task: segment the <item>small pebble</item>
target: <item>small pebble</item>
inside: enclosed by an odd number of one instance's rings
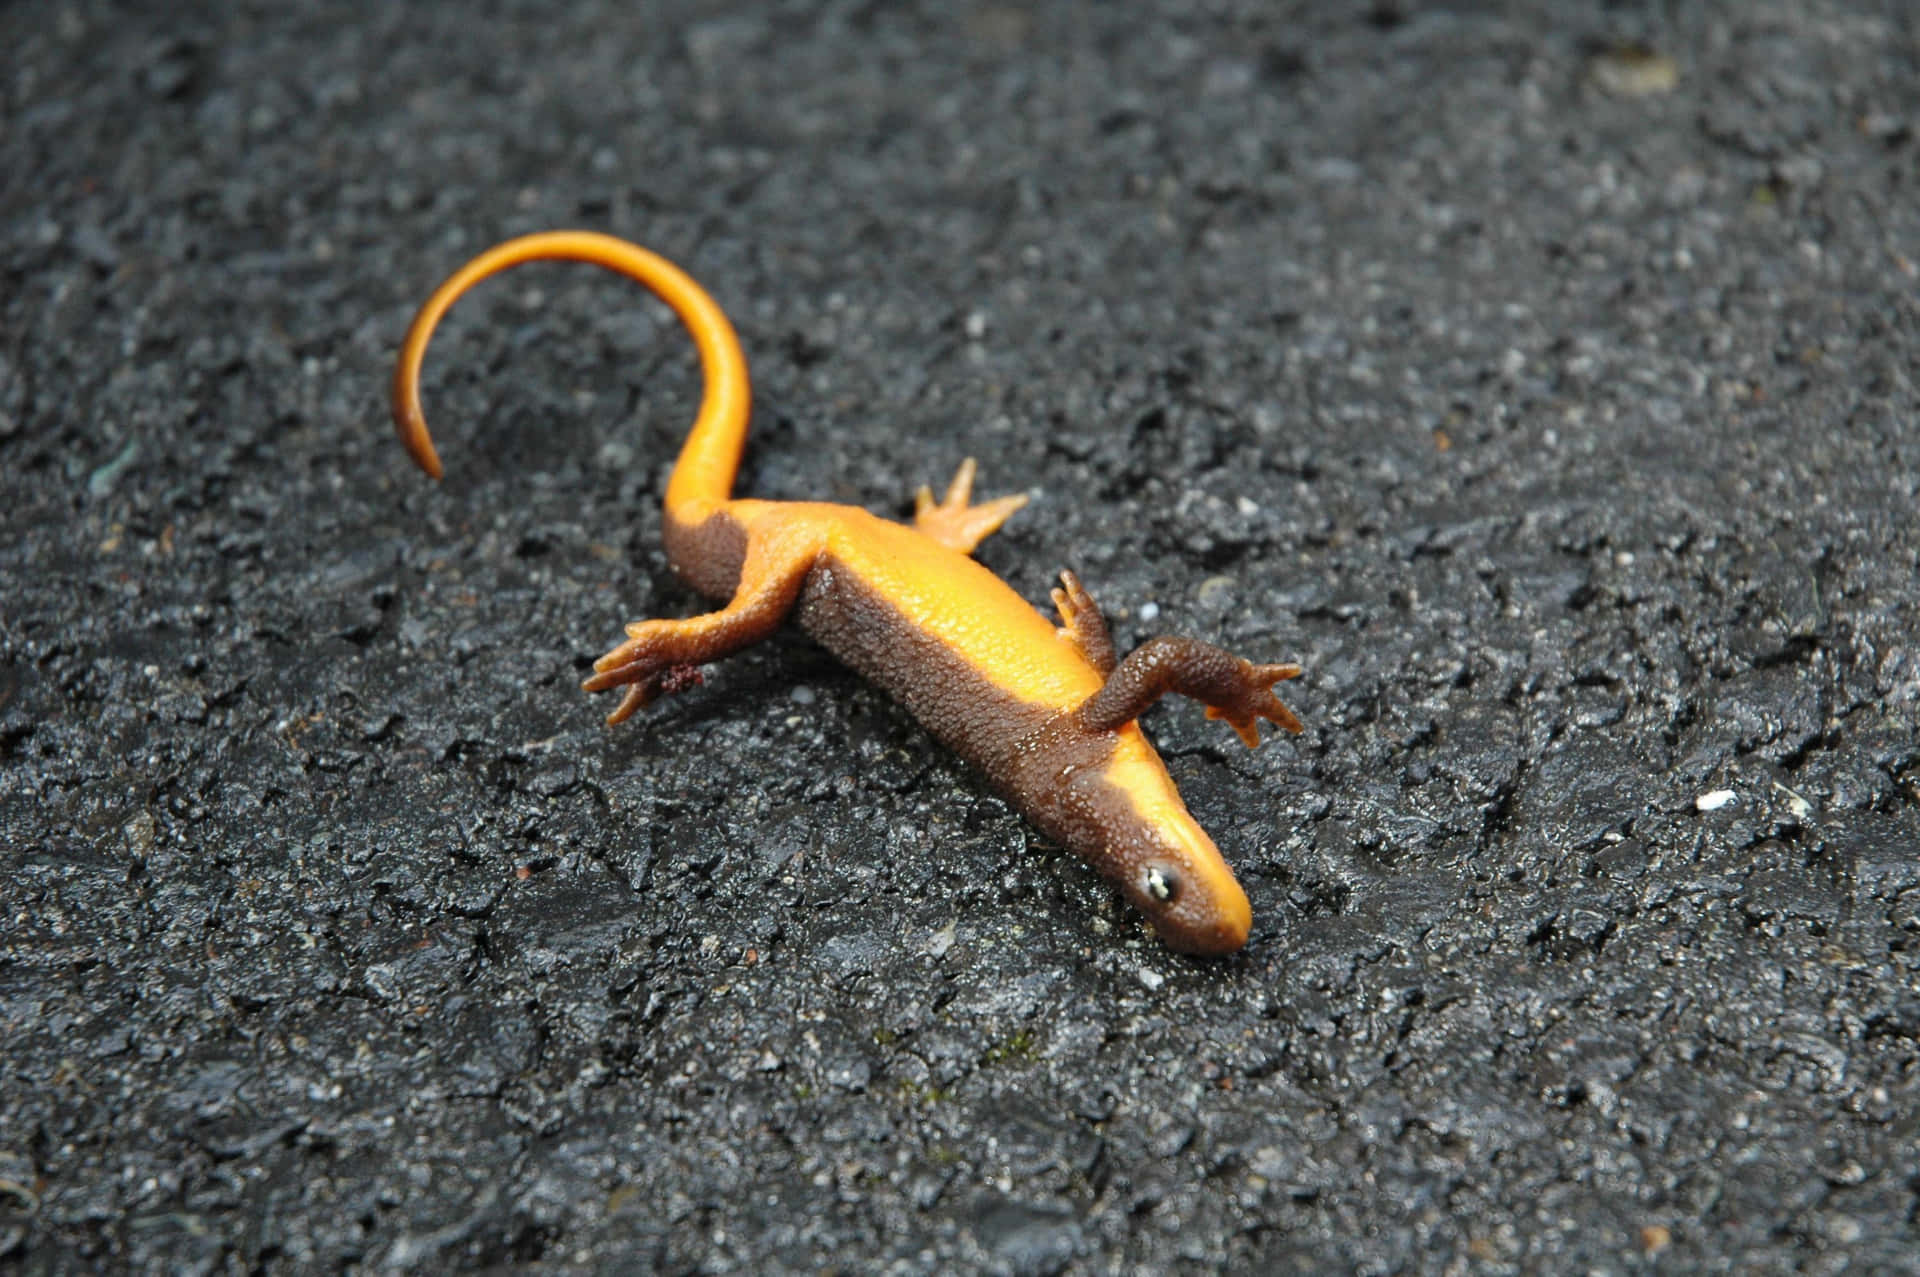
[[[1679,66],[1674,59],[1642,45],[1629,45],[1609,50],[1593,58],[1588,65],[1588,74],[1592,82],[1603,91],[1617,97],[1636,98],[1655,96],[1671,92],[1677,87],[1680,77]]]

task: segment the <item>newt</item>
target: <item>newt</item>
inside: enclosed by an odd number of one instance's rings
[[[1214,844],[1188,811],[1137,717],[1170,691],[1198,700],[1253,748],[1261,718],[1296,733],[1302,726],[1271,689],[1301,672],[1298,664],[1256,664],[1193,638],[1155,637],[1119,659],[1104,618],[1083,584],[1068,570],[1051,594],[1057,626],[971,556],[978,544],[1026,502],[1024,494],[973,503],[975,462],[963,462],[941,501],[921,487],[911,527],[848,505],[735,498],[732,490],[748,430],[750,391],[746,363],[731,323],[707,293],[677,266],[638,245],[590,231],[556,231],[515,238],[483,252],[448,278],[421,307],[403,341],[392,383],[393,418],[408,453],[436,480],[443,470],[422,412],[418,380],[429,339],[449,307],[479,281],[533,259],[592,263],[641,283],[674,309],[695,342],[704,374],[703,400],[665,488],[663,538],[669,564],[695,591],[724,605],[700,616],[634,621],[582,686],[590,692],[626,689],[606,721],[616,725],[661,696],[697,682],[697,668],[766,638],[789,618],[848,666],[885,689],[934,735],[979,770],[1033,825],[1114,881],[1170,948],[1194,954],[1229,954],[1244,945],[1252,918],[1248,899]]]

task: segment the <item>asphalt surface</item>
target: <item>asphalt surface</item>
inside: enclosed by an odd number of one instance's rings
[[[7,5],[0,14],[0,1165],[0,1266],[27,1272],[552,1269],[698,1271],[1920,1271],[1920,557],[1916,351],[1920,346],[1920,19],[1901,3],[1378,4],[211,6]],[[911,489],[979,456],[983,491],[1034,497],[982,557],[1033,601],[1070,565],[1113,616],[1121,645],[1176,632],[1307,668],[1285,691],[1309,729],[1251,752],[1185,702],[1156,709],[1148,729],[1253,898],[1252,941],[1227,961],[1169,955],[1096,875],[1042,840],[888,701],[793,635],[712,667],[700,686],[615,731],[575,685],[628,619],[696,610],[660,555],[658,494],[699,389],[685,336],[630,285],[585,267],[530,266],[467,300],[431,353],[426,396],[450,474],[437,486],[404,464],[382,404],[392,352],[414,304],[466,255],[513,232],[579,224],[630,236],[683,263],[734,315],[756,376],[757,428],[740,491],[904,511]]]

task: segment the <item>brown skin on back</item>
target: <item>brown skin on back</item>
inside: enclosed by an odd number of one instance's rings
[[[1116,882],[1171,948],[1199,954],[1229,953],[1244,944],[1251,918],[1247,899],[1211,841],[1190,815],[1135,719],[1169,690],[1197,698],[1254,746],[1261,717],[1297,733],[1300,725],[1272,694],[1272,685],[1300,673],[1294,665],[1255,665],[1198,640],[1156,638],[1117,662],[1099,609],[1070,572],[1053,595],[1061,622],[1056,629],[969,555],[1025,498],[971,503],[973,465],[969,459],[940,503],[922,488],[912,529],[854,507],[732,499],[729,492],[745,437],[748,390],[737,342],[718,306],[677,268],[639,247],[588,232],[554,232],[512,240],[480,255],[434,292],[410,329],[394,379],[395,420],[410,451],[436,477],[439,464],[418,405],[418,374],[432,328],[460,293],[493,273],[527,260],[560,259],[597,263],[643,283],[676,308],[696,340],[708,378],[708,394],[667,487],[664,534],[669,561],[683,580],[724,607],[697,617],[631,623],[627,640],[598,660],[587,690],[627,689],[610,723],[690,683],[692,669],[765,637],[789,617],[853,669],[889,691],[931,732],[977,768],[1038,827]]]

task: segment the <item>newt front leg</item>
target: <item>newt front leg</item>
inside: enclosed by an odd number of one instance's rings
[[[1087,699],[1076,712],[1083,726],[1092,731],[1109,731],[1133,720],[1170,691],[1202,701],[1209,718],[1224,719],[1250,748],[1260,744],[1257,720],[1264,718],[1295,734],[1303,729],[1299,721],[1270,690],[1276,683],[1298,677],[1302,668],[1296,664],[1255,664],[1204,641],[1189,638],[1157,637],[1136,648],[1113,670],[1102,689]]]
[[[1012,494],[976,505],[970,500],[978,466],[973,457],[964,459],[951,482],[944,500],[936,504],[929,487],[923,485],[916,493],[914,528],[944,546],[970,556],[980,542],[999,528],[1009,517],[1027,504],[1026,494]]]
[[[1074,646],[1085,660],[1104,677],[1114,673],[1117,659],[1108,628],[1099,609],[1074,572],[1063,570],[1060,575],[1062,584],[1050,593],[1061,623],[1057,635]]]
[[[1156,636],[1119,661],[1101,610],[1074,573],[1065,570],[1051,596],[1060,618],[1059,637],[1073,646],[1107,681],[1074,711],[1081,726],[1091,732],[1109,732],[1134,720],[1170,691],[1201,701],[1209,718],[1224,719],[1250,748],[1260,745],[1257,722],[1262,717],[1295,734],[1303,726],[1270,690],[1276,683],[1300,676],[1299,664],[1254,664],[1202,640]]]

